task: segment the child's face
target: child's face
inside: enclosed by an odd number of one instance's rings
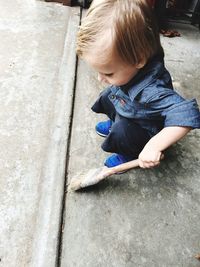
[[[117,86],[121,86],[129,82],[137,73],[141,67],[136,65],[129,65],[125,63],[118,57],[114,56],[110,56],[109,60],[102,60],[100,55],[95,53],[91,53],[93,54],[87,54],[84,56],[84,60],[96,71],[98,72],[98,80],[105,83]]]

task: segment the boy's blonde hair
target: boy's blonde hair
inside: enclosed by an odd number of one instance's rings
[[[94,0],[85,18],[84,18],[79,30],[77,40],[77,54],[83,58],[85,53],[90,53],[91,49],[94,49],[99,40],[108,32],[112,39],[112,48],[115,53],[117,53],[124,62],[132,65],[137,64],[146,63],[153,55],[163,52],[160,42],[158,28],[151,10],[146,0]]]

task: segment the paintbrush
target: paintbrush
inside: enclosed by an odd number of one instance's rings
[[[77,176],[71,179],[68,188],[71,191],[76,191],[80,189],[94,185],[98,183],[106,178],[115,174],[124,172],[131,169],[139,166],[139,160],[137,159],[122,164],[115,167],[109,168],[104,166],[104,167],[97,168],[95,169],[91,169],[87,172],[83,173],[81,173]]]

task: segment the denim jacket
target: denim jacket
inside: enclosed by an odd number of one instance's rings
[[[108,97],[115,107],[117,113],[122,116],[128,118],[133,119],[144,128],[148,131],[151,136],[157,134],[163,127],[172,126],[182,126],[194,128],[200,128],[200,114],[196,99],[187,100],[182,97],[175,91],[173,89],[171,77],[169,73],[165,68],[163,59],[156,57],[144,66],[132,80],[125,85],[119,87],[117,86],[113,86],[109,87],[110,93]]]

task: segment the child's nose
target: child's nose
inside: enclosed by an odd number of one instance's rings
[[[107,82],[105,77],[99,73],[98,74],[98,81],[103,82]]]

